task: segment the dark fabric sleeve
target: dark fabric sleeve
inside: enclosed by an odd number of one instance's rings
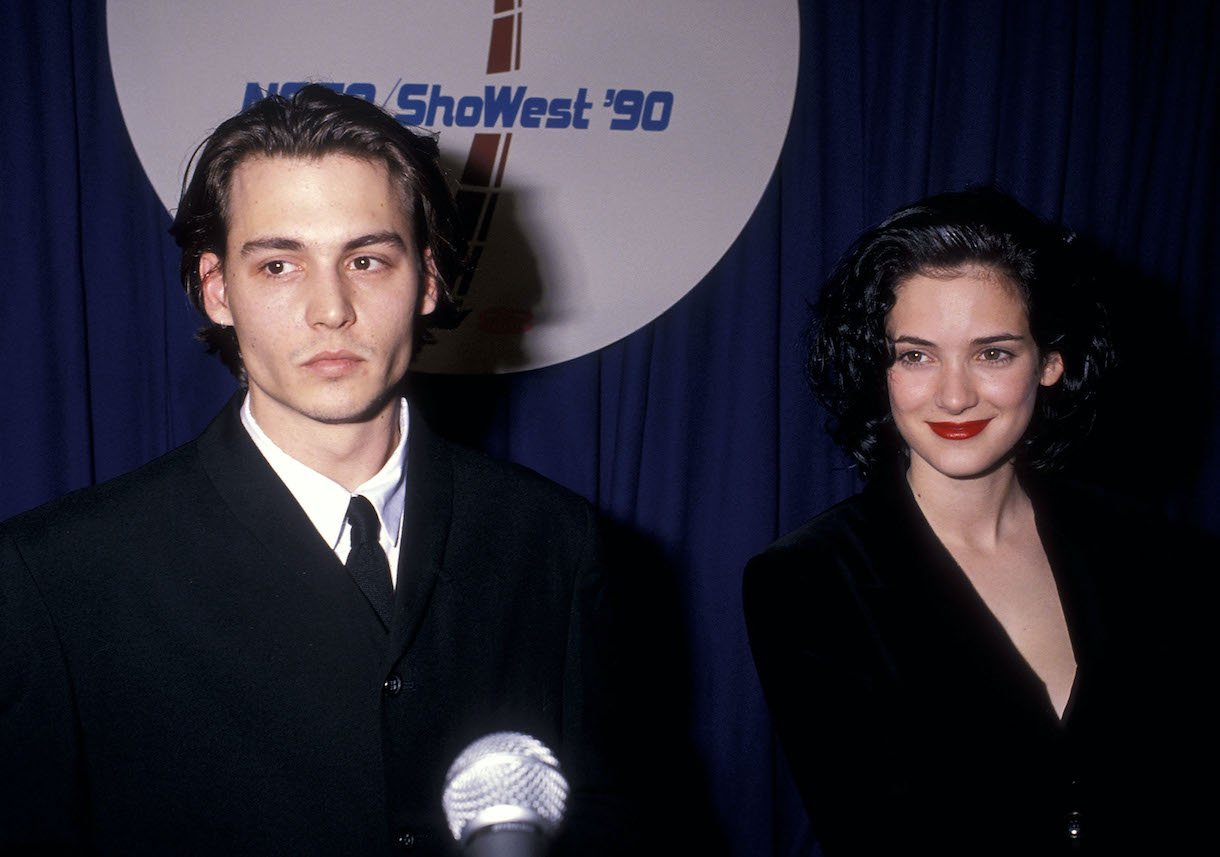
[[[82,851],[78,738],[70,679],[54,624],[23,554],[13,539],[0,529],[0,773],[0,854],[70,854]]]
[[[769,552],[749,562],[744,576],[743,601],[752,652],[775,728],[823,853],[829,855],[901,853],[910,846],[912,790],[916,787],[904,772],[908,725],[899,718],[890,719],[886,713],[897,711],[886,665],[855,593],[831,555],[790,550]]]
[[[620,853],[626,831],[620,779],[614,765],[614,718],[609,707],[616,702],[609,661],[610,605],[607,588],[608,571],[600,532],[591,509],[583,507],[584,515],[581,554],[574,568],[564,675],[564,767],[571,789],[564,827],[554,852],[558,855],[607,855]]]

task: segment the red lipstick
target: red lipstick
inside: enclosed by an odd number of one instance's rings
[[[984,430],[992,419],[988,419],[960,422],[928,422],[929,427],[940,437],[951,440],[964,440],[974,437]]]

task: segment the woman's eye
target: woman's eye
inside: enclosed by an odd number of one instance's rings
[[[899,362],[911,364],[916,364],[925,362],[926,358],[924,352],[912,350],[904,352],[898,356]]]
[[[1010,356],[1009,352],[998,348],[989,348],[980,353],[981,358],[987,362],[992,362],[1004,360]]]

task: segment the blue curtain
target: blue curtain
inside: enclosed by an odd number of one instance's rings
[[[511,377],[416,377],[416,395],[447,433],[536,469],[587,496],[618,526],[625,563],[618,593],[627,624],[619,659],[633,682],[626,708],[639,748],[641,812],[666,818],[672,840],[716,854],[816,854],[772,735],[752,666],[740,611],[740,572],[746,560],[781,533],[857,488],[854,475],[829,441],[801,377],[800,341],[809,303],[837,256],[856,234],[905,201],[975,182],[995,182],[1044,216],[1070,224],[1096,251],[1126,358],[1096,436],[1076,466],[1082,475],[1148,499],[1185,522],[1220,534],[1220,455],[1216,366],[1220,319],[1220,5],[1213,2],[888,0],[853,3],[801,0],[801,76],[789,136],[773,179],[748,226],[703,283],[655,322],[595,355]],[[178,286],[168,220],[127,139],[110,75],[103,5],[79,0],[7,0],[0,5],[3,132],[0,136],[0,217],[8,249],[0,271],[0,365],[6,369],[7,406],[0,421],[0,518],[132,468],[196,434],[232,390],[232,381],[192,338],[196,322]],[[733,121],[725,122],[724,145],[733,146]]]

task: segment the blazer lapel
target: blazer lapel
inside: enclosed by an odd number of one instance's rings
[[[1097,607],[1104,601],[1093,582],[1095,565],[1104,555],[1108,537],[1105,524],[1093,521],[1088,503],[1054,480],[1031,481],[1025,486],[1035,506],[1036,525],[1054,575],[1077,664],[1076,677],[1064,718],[1065,723],[1071,721],[1078,700],[1088,695],[1091,683],[1098,673],[1104,672],[1106,659],[1103,642],[1107,635],[1102,614]]]
[[[918,622],[920,627],[912,628],[913,638],[937,641],[927,654],[935,662],[926,664],[930,675],[939,675],[941,680],[975,688],[977,694],[993,694],[996,704],[1038,726],[1057,721],[1041,681],[1025,661],[1000,624],[925,519],[904,478],[875,491],[872,482],[866,491],[876,511],[874,519],[893,522],[883,547],[890,555],[882,567],[895,569],[893,580],[887,581],[884,600],[895,612]]]

